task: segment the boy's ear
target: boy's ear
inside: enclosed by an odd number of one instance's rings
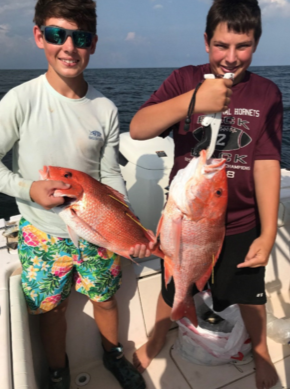
[[[37,45],[37,47],[42,49],[44,48],[43,41],[43,35],[40,29],[36,24],[33,29],[33,33],[36,45]]]
[[[98,40],[98,35],[95,35],[93,39],[93,40],[90,50],[90,54],[94,54],[96,49],[96,47]]]
[[[208,37],[206,33],[204,33],[204,37],[205,49],[207,53],[209,53],[210,47],[209,40],[208,42]]]

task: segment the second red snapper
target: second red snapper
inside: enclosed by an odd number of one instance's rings
[[[180,170],[170,185],[168,201],[160,219],[156,235],[160,235],[161,249],[164,253],[165,281],[167,285],[172,275],[175,283],[175,297],[171,315],[172,321],[187,317],[196,327],[198,323],[192,293],[194,283],[201,292],[212,273],[213,267],[219,256],[225,235],[225,216],[227,204],[227,180],[224,159],[214,159],[206,160],[206,151],[202,150],[199,157],[192,159],[186,168]]]
[[[78,236],[92,243],[105,248],[124,257],[131,259],[129,253],[129,249],[137,244],[143,244],[148,247],[149,242],[155,242],[156,239],[153,233],[142,226],[138,219],[125,203],[123,195],[109,186],[105,185],[83,172],[76,170],[66,168],[50,166],[44,166],[43,171],[40,171],[41,178],[47,180],[58,180],[71,185],[68,189],[55,190],[54,195],[57,196],[67,197],[71,199],[69,203],[59,208],[57,212],[67,225],[70,236],[76,246],[78,245]],[[157,246],[152,253],[163,258],[163,254]]]

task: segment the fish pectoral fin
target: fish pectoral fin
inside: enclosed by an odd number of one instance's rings
[[[78,248],[78,244],[79,238],[78,234],[70,227],[68,225],[67,228],[70,238],[76,247]]]
[[[171,279],[173,276],[173,265],[172,261],[169,257],[165,256],[164,257],[164,279],[166,287],[169,283]]]
[[[162,213],[161,216],[159,220],[156,233],[156,237],[158,238],[158,235],[159,237],[161,231],[164,218],[164,216]]]

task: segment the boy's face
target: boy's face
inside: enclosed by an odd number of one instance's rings
[[[44,49],[48,64],[48,68],[47,77],[57,78],[59,76],[64,79],[69,78],[71,79],[81,77],[83,72],[87,66],[89,61],[90,55],[94,53],[95,51],[97,40],[97,36],[94,36],[92,44],[90,48],[79,48],[75,47],[73,42],[72,37],[68,36],[65,42],[61,45],[52,44],[46,41],[44,35],[40,30],[38,26],[34,26],[34,33],[35,41],[38,47]],[[73,30],[77,30],[78,28],[77,24],[72,21],[69,21],[65,19],[57,18],[50,18],[46,20],[45,26],[55,26]]]
[[[250,66],[252,60],[252,56],[256,49],[258,43],[255,42],[254,34],[254,30],[251,30],[247,33],[238,33],[228,30],[227,23],[219,23],[209,44],[207,34],[204,34],[206,51],[209,53],[209,60],[212,73],[216,75],[223,75],[230,72],[235,74],[234,80],[234,84],[236,84],[242,80],[248,67]]]

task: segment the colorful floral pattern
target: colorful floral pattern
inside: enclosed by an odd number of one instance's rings
[[[69,296],[73,282],[77,291],[88,296],[91,300],[99,302],[106,301],[114,295],[121,285],[121,276],[120,257],[106,249],[94,245],[80,238],[79,246],[77,249],[70,239],[66,239],[53,237],[39,230],[23,218],[21,218],[19,226],[19,238],[18,249],[19,257],[23,267],[22,276],[22,286],[29,309],[30,313],[37,314],[47,312],[53,309],[61,303]]]

